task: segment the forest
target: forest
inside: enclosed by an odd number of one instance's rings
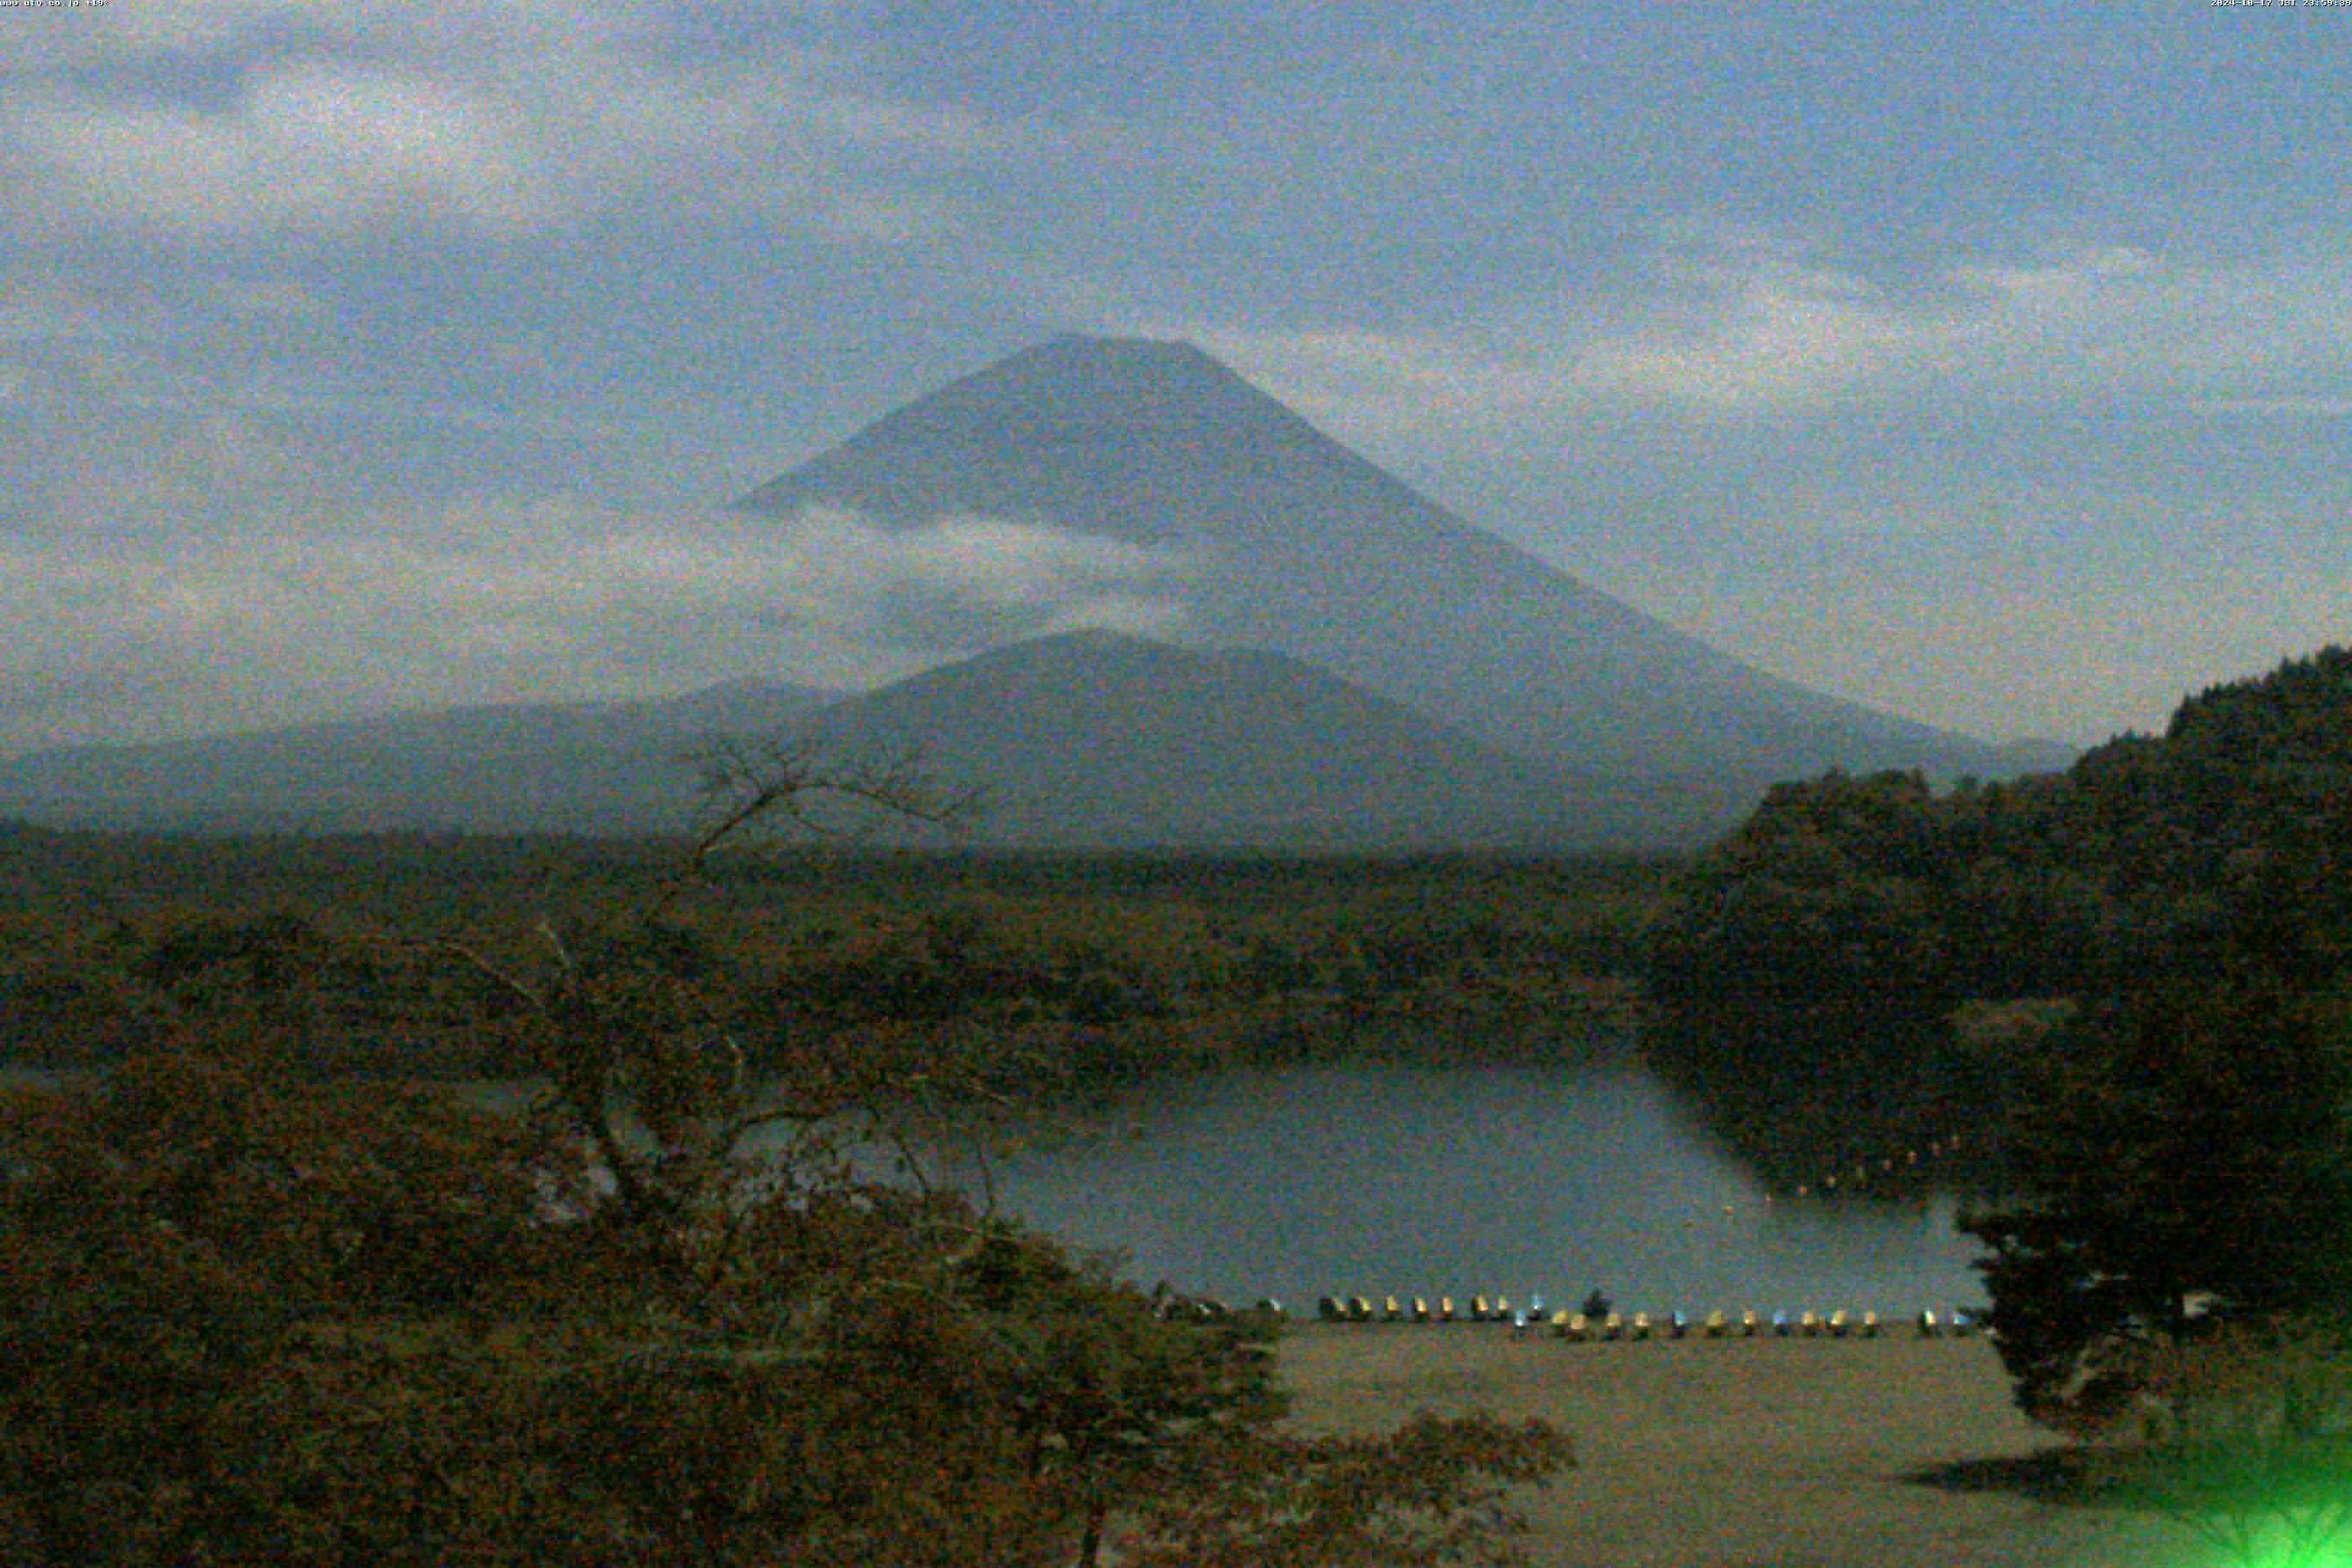
[[[1109,1079],[1272,1054],[1404,1048],[1424,1020],[1479,1026],[1502,1052],[1581,1052],[1623,1023],[1622,967],[1664,875],[1655,867],[732,855],[770,816],[841,785],[923,815],[920,787],[794,768],[740,776],[715,826],[678,842],[131,839],[14,828],[0,836],[0,880],[12,897],[0,1016],[16,1063],[68,1070],[0,1091],[0,1561],[15,1563],[1503,1563],[1517,1560],[1513,1491],[1569,1467],[1569,1438],[1549,1424],[1415,1415],[1384,1434],[1315,1436],[1288,1430],[1267,1351],[1280,1321],[1144,1291],[930,1178],[943,1140],[985,1138],[993,1118],[1054,1113]],[[539,1085],[526,1113],[473,1110],[434,1080],[480,1074]]]
[[[2210,1522],[2293,1504],[2317,1535],[2351,1526],[2352,1338],[2352,650],[2333,648],[2188,699],[2161,736],[2125,736],[2085,754],[2066,773],[1936,792],[1917,774],[1827,777],[1777,788],[1745,825],[1691,865],[1648,950],[1649,1059],[1722,1112],[1759,1163],[1785,1170],[1810,1145],[1868,1169],[1876,1154],[1955,1126],[1968,1128],[1974,1180],[1992,1200],[1973,1218],[2001,1355],[2027,1414],[2075,1435],[2102,1435],[2133,1414],[2194,1439],[2165,1446],[2144,1483]]]
[[[727,998],[754,1067],[791,1034],[910,1024],[987,1037],[1007,1072],[1038,1075],[1080,1089],[1105,1079],[1232,1063],[1360,1055],[1443,1059],[1474,1037],[1483,1059],[1532,1059],[1606,1048],[1638,1023],[1635,975],[1644,931],[1663,905],[1672,863],[1635,859],[1547,860],[1455,856],[1386,858],[893,852],[799,843],[716,858],[680,883],[691,841],[383,836],[212,839],[62,832],[0,825],[0,1046],[16,1067],[81,1068],[118,1058],[187,1012],[254,1007],[295,1042],[292,1058],[317,1072],[441,1077],[482,1074],[499,1047],[481,1022],[499,1004],[446,960],[447,943],[496,943],[547,921],[599,926],[639,961]]]
[[[2087,753],[2067,773],[1935,791],[1918,773],[1836,774],[1777,787],[1744,826],[1691,864],[1647,951],[1644,994],[1656,1007],[1652,1058],[1709,1097],[1746,1102],[1764,1159],[1778,1137],[1864,1155],[1960,1121],[2001,1134],[2030,1089],[2028,1065],[2087,1007],[2174,979],[2217,984],[2263,984],[2314,999],[2342,983],[2352,896],[2343,876],[2352,824],[2352,653],[2330,650],[2186,700],[2163,736],[2124,736]]]

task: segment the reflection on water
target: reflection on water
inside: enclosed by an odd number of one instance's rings
[[[1241,1302],[1269,1295],[1299,1305],[1324,1294],[1500,1294],[1570,1306],[1598,1287],[1626,1310],[1874,1310],[1891,1316],[1981,1301],[1981,1281],[1967,1265],[1977,1245],[1956,1231],[1949,1194],[1915,1202],[1774,1199],[1647,1073],[1634,1067],[1460,1068],[1342,1066],[1219,1072],[1155,1083],[1116,1109],[1104,1130],[993,1161],[990,1170],[999,1206],[1087,1248],[1123,1252],[1129,1277]],[[486,1079],[459,1090],[475,1104],[519,1110],[535,1086]],[[0,1072],[0,1081],[33,1086],[76,1075]]]
[[[1808,1203],[1771,1199],[1648,1074],[1635,1068],[1438,1069],[1354,1066],[1226,1072],[1153,1086],[1115,1118],[1117,1129],[998,1163],[993,1173],[1000,1205],[1086,1247],[1122,1250],[1130,1278],[1241,1301],[1268,1295],[1300,1303],[1322,1294],[1498,1294],[1571,1305],[1597,1286],[1627,1310],[1875,1310],[1887,1316],[1981,1300],[1981,1284],[1967,1265],[1976,1244],[1954,1231],[1954,1201]]]

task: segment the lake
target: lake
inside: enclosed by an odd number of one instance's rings
[[[1701,1129],[1658,1080],[1639,1068],[1423,1068],[1349,1066],[1219,1072],[1155,1084],[1118,1108],[1105,1130],[992,1163],[998,1205],[1086,1247],[1120,1249],[1129,1278],[1240,1302],[1265,1296],[1308,1306],[1320,1295],[1542,1295],[1550,1305],[1573,1305],[1597,1287],[1626,1310],[1876,1310],[1886,1316],[1979,1303],[1986,1294],[1968,1262],[1978,1245],[1955,1229],[1956,1199],[1797,1201],[1773,1196]]]
[[[1986,1294],[1968,1262],[1978,1245],[1956,1230],[1957,1200],[1948,1193],[1909,1201],[1775,1197],[1705,1131],[1657,1079],[1636,1066],[1441,1068],[1354,1065],[1223,1071],[1157,1081],[1110,1107],[1097,1129],[990,1163],[997,1205],[1085,1248],[1121,1251],[1129,1278],[1239,1303],[1269,1296],[1302,1307],[1322,1295],[1542,1295],[1550,1305],[1573,1305],[1597,1287],[1626,1310],[1875,1310],[1887,1317],[1980,1303]],[[528,1091],[515,1083],[479,1083],[467,1091],[478,1104],[519,1105]],[[0,1079],[27,1084],[72,1076],[11,1069]]]

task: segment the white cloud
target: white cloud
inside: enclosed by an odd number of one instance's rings
[[[0,117],[0,178],[59,223],[118,226],[209,238],[290,233],[330,236],[422,223],[490,233],[567,224],[656,198],[689,199],[703,212],[748,209],[835,234],[890,241],[930,232],[948,221],[933,194],[875,172],[876,154],[938,167],[997,145],[998,133],[969,112],[913,107],[856,89],[821,56],[771,48],[751,58],[682,58],[660,45],[650,8],[476,4],[447,7],[352,4],[318,9],[253,4],[142,8],[138,26],[88,30],[65,59],[21,63],[19,85]],[[221,76],[227,89],[161,102],[90,85],[106,75],[54,67],[171,61]]]
[[[1855,275],[1780,256],[1748,254],[1698,263],[1672,258],[1663,271],[1670,285],[1653,319],[1575,343],[1563,353],[1558,369],[1567,385],[1593,395],[1729,410],[1810,404],[1909,369],[1948,344],[1960,326],[1944,318],[1899,309],[1872,282]]]
[[[949,517],[918,530],[887,530],[849,512],[814,508],[782,531],[782,549],[796,575],[819,588],[828,602],[854,596],[864,584],[888,583],[962,594],[1003,608],[1061,609],[1114,584],[1179,579],[1190,574],[1193,563],[1185,552],[1025,523],[973,516]]]
[[[497,104],[460,85],[304,63],[274,71],[252,84],[232,110],[121,107],[58,94],[16,111],[12,132],[54,172],[56,196],[85,203],[100,216],[182,233],[215,234],[279,226],[341,228],[450,216],[476,225],[514,224],[535,216],[534,193],[509,154],[515,131]]]
[[[2314,384],[2299,396],[2340,400],[2352,386],[2352,283],[2335,268],[2275,264],[2269,268],[2172,260],[2126,246],[2095,247],[2056,257],[1996,264],[1958,258],[1895,286],[1781,242],[1702,239],[1684,233],[1651,255],[1644,287],[1605,305],[1570,294],[1527,299],[1470,337],[1367,330],[1195,333],[1277,391],[1356,431],[1501,430],[1572,410],[1648,406],[1697,418],[1811,414],[1935,395],[2005,403],[2053,395],[2137,398],[2185,409],[2218,397],[2272,398],[2280,376]]]
[[[85,531],[0,541],[0,752],[95,739],[277,722],[329,711],[668,692],[755,673],[822,684],[859,684],[897,676],[964,651],[971,640],[1096,626],[1162,635],[1178,628],[1188,560],[1181,553],[976,517],[900,531],[830,510],[793,521],[632,514],[572,501],[473,501],[436,508],[430,515],[377,514],[326,537],[259,528],[194,552],[167,539],[132,542]]]

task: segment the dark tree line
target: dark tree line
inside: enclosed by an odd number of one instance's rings
[[[89,1068],[154,1042],[163,1017],[193,1009],[266,1006],[319,1070],[467,1076],[488,1070],[481,1013],[513,1002],[398,939],[414,931],[507,931],[541,907],[598,921],[615,953],[723,990],[738,1005],[735,1035],[757,1065],[792,1033],[913,1024],[1004,1044],[1006,1067],[1042,1066],[1087,1086],[1219,1063],[1426,1051],[1430,1043],[1470,1037],[1494,1057],[1574,1054],[1627,1024],[1643,926],[1661,898],[1670,868],[1655,862],[965,855],[799,847],[768,857],[719,856],[679,896],[651,909],[646,898],[693,848],[689,839],[660,843],[377,837],[217,841],[67,833],[0,824],[0,1051],[19,1066]]]
[[[1661,1065],[1749,1122],[1759,1144],[1792,1128],[1805,1145],[1866,1153],[1958,1125],[1973,1131],[2013,1202],[1979,1222],[2001,1350],[2026,1407],[2056,1420],[2119,1400],[2147,1363],[2136,1347],[2182,1341],[2213,1321],[2339,1321],[2352,1292],[2352,651],[2333,648],[2184,701],[2162,737],[2123,737],[2088,753],[2064,774],[1935,792],[1916,774],[1827,778],[1778,788],[1742,828],[1697,860],[1661,931],[1651,971]]]

